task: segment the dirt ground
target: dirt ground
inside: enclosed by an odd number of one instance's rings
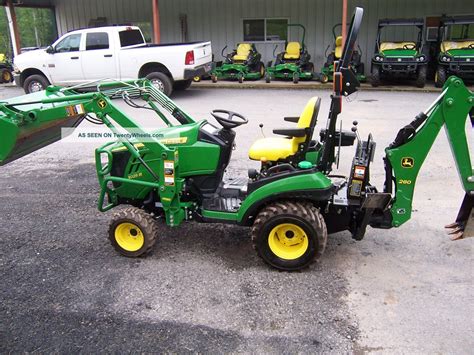
[[[347,232],[330,235],[327,249],[322,259],[307,270],[295,273],[279,272],[270,268],[257,257],[251,246],[248,229],[218,224],[187,224],[175,229],[165,228],[150,257],[130,259],[119,256],[106,240],[110,214],[96,211],[98,188],[92,154],[97,143],[79,143],[66,139],[0,168],[0,352],[99,352],[256,353],[445,353],[468,354],[474,349],[473,238],[451,243],[442,226],[454,220],[463,194],[445,134],[441,132],[418,178],[412,220],[398,229],[386,230],[369,229],[364,240],[356,243]],[[298,115],[310,97],[316,95],[323,99],[317,130],[325,126],[329,105],[329,92],[310,90],[244,90],[191,88],[174,96],[175,101],[195,118],[210,119],[209,110],[223,108],[242,113],[250,120],[248,125],[237,128],[237,146],[227,176],[245,175],[248,168],[257,166],[246,158],[249,145],[262,135],[258,124],[264,123],[264,133],[268,136],[273,128],[290,125],[282,117]],[[383,180],[382,151],[393,139],[399,129],[434,100],[437,93],[372,91],[359,93],[349,102],[344,102],[343,125],[349,130],[353,120],[358,120],[360,133],[364,137],[371,131],[377,142],[377,152],[372,168],[373,182],[381,188]],[[354,147],[344,148],[339,174],[348,174]],[[0,100],[22,94],[19,89],[0,86]],[[154,125],[157,120],[145,111],[136,115],[142,124]],[[127,112],[134,111],[120,103]]]

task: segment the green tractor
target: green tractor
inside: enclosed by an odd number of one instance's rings
[[[441,19],[439,34],[439,39],[440,43],[437,69],[435,75],[435,83],[436,87],[442,87],[447,79],[449,75],[456,75],[466,80],[474,80],[474,16],[453,17],[445,17]]]
[[[239,43],[236,49],[224,56],[224,52],[227,46],[224,47],[221,53],[224,58],[224,62],[220,66],[216,66],[210,73],[212,82],[216,83],[220,79],[237,79],[241,83],[245,80],[258,80],[264,77],[265,71],[265,67],[261,59],[261,55],[256,49],[255,44],[245,43]]]
[[[336,60],[340,60],[342,52],[342,36],[336,36],[336,29],[342,26],[342,24],[336,24],[332,30],[334,41],[333,47],[330,53],[328,55],[328,51],[331,46],[332,45],[328,45],[325,51],[325,55],[327,59],[323,66],[319,77],[321,83],[326,83],[332,80],[334,69],[334,63]],[[358,50],[354,50],[350,65],[356,75],[359,82],[365,82],[366,78],[364,74],[364,64],[361,60],[361,50],[359,45]]]
[[[305,43],[305,38],[306,30],[304,26],[300,24],[288,24],[288,27],[299,27],[302,31],[302,37],[301,42],[285,42],[285,51],[277,55],[273,67],[271,61],[268,63],[265,76],[265,81],[269,84],[273,79],[292,80],[296,85],[300,79],[307,80],[311,80],[314,76],[314,64],[310,61],[311,57],[307,50]],[[274,50],[274,54],[277,47],[277,45]]]
[[[8,59],[5,54],[1,53],[0,54],[0,83],[9,83],[13,81],[13,77],[12,72],[13,72],[13,68],[10,61]]]
[[[260,162],[260,170],[250,169],[247,177],[224,179],[224,172],[230,160],[238,127],[249,122],[244,116],[228,110],[214,110],[211,114],[219,124],[194,119],[145,79],[126,82],[100,84],[91,92],[71,88],[49,87],[43,91],[0,102],[0,166],[62,138],[61,127],[75,127],[84,119],[107,126],[117,139],[98,148],[95,153],[97,174],[100,188],[98,207],[101,212],[124,206],[112,215],[108,236],[111,243],[120,254],[130,257],[144,256],[151,250],[165,225],[176,227],[183,223],[223,223],[251,227],[251,240],[258,254],[269,265],[282,270],[300,270],[323,254],[329,234],[349,229],[354,239],[362,239],[368,225],[377,228],[398,227],[410,219],[415,184],[418,173],[441,127],[445,125],[468,201],[472,206],[474,179],[465,130],[468,113],[473,110],[474,96],[457,77],[452,77],[446,82],[443,92],[435,102],[398,133],[394,141],[385,151],[386,184],[381,192],[370,181],[370,167],[375,151],[375,142],[370,134],[367,140],[360,140],[355,122],[352,131],[337,130],[343,97],[355,93],[359,84],[349,65],[364,10],[356,8],[345,47],[334,71],[334,85],[327,124],[321,132],[319,141],[313,137],[322,100],[317,97],[310,98],[299,117],[286,117],[285,121],[294,122],[294,127],[274,130],[276,136],[259,139],[250,147],[249,158]],[[152,109],[166,126],[147,132],[113,102],[112,98],[119,98],[132,107],[139,109],[146,107],[137,98],[144,99],[147,109]],[[357,139],[356,150],[348,177],[331,174],[340,146],[352,146]],[[455,226],[457,235],[471,233],[467,218],[460,218]]]
[[[426,81],[427,69],[429,57],[425,52],[422,41],[424,29],[424,23],[423,19],[384,19],[379,21],[376,40],[375,53],[372,59],[371,82],[372,86],[376,87],[380,85],[383,79],[398,78],[416,79],[416,87],[424,87]],[[408,41],[382,41],[381,37],[383,29],[387,38],[389,28],[401,30],[400,26],[407,30],[411,28],[415,27],[417,34],[416,40]]]

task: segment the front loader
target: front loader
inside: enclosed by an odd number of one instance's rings
[[[249,121],[243,116],[228,110],[215,110],[211,113],[220,126],[204,120],[195,120],[146,80],[100,84],[91,92],[81,92],[73,88],[48,87],[46,91],[0,102],[0,166],[59,139],[60,127],[76,127],[84,118],[105,125],[119,138],[96,149],[96,167],[100,188],[98,210],[107,211],[123,205],[128,206],[113,214],[109,229],[109,239],[114,248],[123,255],[133,257],[146,255],[153,246],[164,224],[175,228],[184,222],[225,223],[251,227],[252,242],[259,256],[269,265],[282,270],[300,270],[324,253],[328,234],[348,230],[355,239],[362,240],[368,225],[377,228],[399,227],[411,218],[413,193],[418,173],[441,127],[445,126],[461,179],[467,200],[454,227],[458,236],[468,234],[474,187],[474,178],[465,129],[468,113],[473,111],[474,97],[459,78],[453,77],[447,80],[442,93],[432,105],[401,130],[386,151],[385,163],[386,179],[384,188],[380,191],[370,183],[370,166],[376,147],[371,134],[365,142],[358,139],[356,126],[351,132],[338,129],[338,116],[342,109],[342,99],[357,91],[359,83],[349,64],[364,10],[356,8],[341,59],[336,63],[333,81],[334,85],[326,128],[320,131],[320,141],[313,138],[321,102],[319,97],[310,98],[299,117],[284,117],[295,127],[273,130],[276,136],[259,139],[250,147],[249,158],[261,162],[258,170],[250,169],[247,177],[224,179],[224,173],[231,157],[236,135],[235,129]],[[131,107],[152,109],[165,126],[147,132],[114,104],[113,98],[120,98]],[[349,176],[331,175],[339,146],[352,146],[357,139],[356,150]],[[130,137],[118,134],[124,131],[130,133]]]

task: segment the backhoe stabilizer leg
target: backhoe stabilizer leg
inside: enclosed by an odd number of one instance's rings
[[[474,201],[474,196],[473,191],[466,193],[462,203],[455,222],[444,227],[448,229],[448,233],[451,237],[452,240],[458,240],[470,237],[474,237],[474,213],[473,209]]]

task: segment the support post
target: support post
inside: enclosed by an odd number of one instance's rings
[[[342,9],[342,33],[341,31],[342,39],[342,45],[344,46],[346,39],[347,33],[347,0],[343,0]]]
[[[159,0],[152,0],[152,4],[153,22],[154,44],[159,44],[161,40],[160,31],[159,7],[158,1]]]
[[[18,29],[17,20],[15,10],[13,5],[12,0],[6,0],[7,7],[6,8],[5,7],[9,25],[10,36],[12,40],[13,51],[15,56],[21,53],[20,37]]]

